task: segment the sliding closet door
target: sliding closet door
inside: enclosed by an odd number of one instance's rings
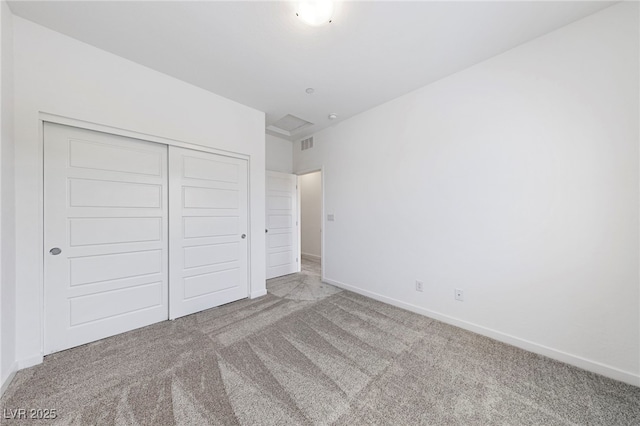
[[[170,200],[169,205],[170,229],[170,318],[172,319],[248,297],[248,172],[246,160],[174,147],[169,147]]]
[[[44,163],[45,324],[45,355],[164,320],[168,319],[168,287],[167,146],[60,125],[46,123],[44,127]]]

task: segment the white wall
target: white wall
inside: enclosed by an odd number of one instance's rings
[[[293,173],[293,151],[292,142],[278,137],[267,134],[266,137],[266,169],[268,170],[286,173]]]
[[[0,125],[1,129],[0,138],[0,276],[0,389],[4,390],[16,369],[15,358],[15,335],[16,321],[15,298],[15,244],[14,177],[14,152],[13,99],[13,43],[12,14],[4,0],[0,4],[1,53],[0,62],[0,94],[1,102]]]
[[[627,2],[612,7],[315,134],[315,149],[303,152],[294,147],[294,170],[308,170],[324,166],[326,214],[335,214],[335,222],[325,222],[325,275],[331,282],[597,372],[640,385],[639,316],[639,88],[638,3]],[[465,302],[454,301],[454,288],[464,289]],[[415,292],[415,279],[425,280],[424,293]]]
[[[72,39],[20,18],[14,17],[16,180],[17,357],[21,368],[41,361],[42,357],[42,261],[42,138],[38,113],[43,112],[174,140],[250,155],[250,228],[258,231],[250,233],[251,293],[254,297],[265,293],[265,255],[264,222],[265,154],[264,113],[247,107]]]
[[[321,172],[316,172],[298,176],[298,181],[300,197],[301,253],[313,259],[320,260],[321,256],[321,234],[322,212],[322,195]]]

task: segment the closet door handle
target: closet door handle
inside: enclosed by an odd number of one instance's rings
[[[246,234],[242,234],[241,237],[243,239],[247,238],[246,237]]]
[[[53,247],[55,248],[50,249],[49,253],[52,255],[58,255],[63,251],[59,248],[57,247]]]

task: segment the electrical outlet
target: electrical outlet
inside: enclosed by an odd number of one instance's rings
[[[423,288],[424,284],[422,281],[417,280],[416,279],[415,284],[416,291],[421,292],[423,292]]]
[[[462,289],[455,289],[455,293],[454,294],[455,300],[460,301],[464,301],[464,293]]]

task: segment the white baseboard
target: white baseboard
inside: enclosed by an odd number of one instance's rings
[[[44,358],[42,354],[29,358],[24,359],[17,362],[18,370],[20,370],[34,366],[42,363]]]
[[[626,383],[636,386],[640,386],[640,375],[624,371],[611,366],[577,356],[504,333],[427,309],[350,285],[324,277],[324,282],[371,298],[401,308],[432,318],[493,339],[564,363]]]
[[[2,382],[2,384],[0,387],[0,396],[2,396],[11,383],[16,374],[18,370],[18,366],[17,362],[14,362],[10,368],[9,372]]]
[[[303,259],[307,259],[313,261],[320,262],[322,257],[317,255],[305,253],[301,253],[301,258]]]
[[[261,297],[267,294],[267,292],[266,287],[265,289],[259,290],[251,293],[249,298],[252,299],[256,298]]]

